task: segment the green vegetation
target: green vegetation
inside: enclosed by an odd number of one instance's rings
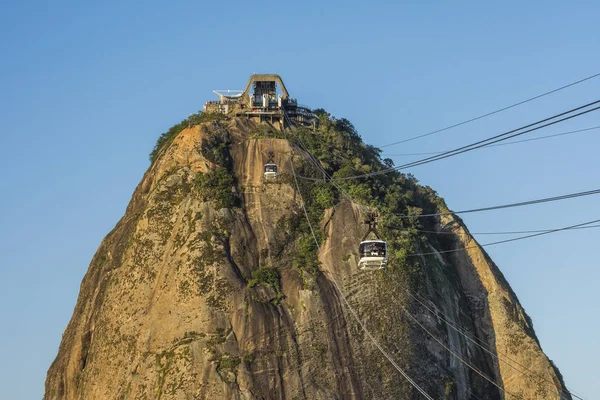
[[[211,133],[203,139],[199,149],[201,154],[209,161],[214,164],[219,165],[231,172],[232,167],[232,160],[229,151],[229,147],[231,143],[228,131],[223,128],[220,124],[216,123],[207,130]]]
[[[225,115],[217,113],[206,113],[200,112],[189,116],[188,118],[173,126],[166,132],[160,135],[149,157],[151,164],[155,160],[160,151],[171,143],[179,133],[185,129],[185,128],[197,125],[203,122],[216,121],[227,119]]]
[[[156,396],[159,400],[162,396],[166,380],[170,369],[173,363],[174,359],[174,350],[170,349],[159,353],[155,354],[155,359],[156,369],[158,377],[158,381],[156,387]]]
[[[314,199],[315,206],[323,210],[334,206],[337,199],[334,191],[332,185],[321,182],[317,182],[310,192]]]
[[[456,388],[456,384],[454,381],[450,380],[445,382],[445,394],[444,399],[450,399],[454,398]]]
[[[276,297],[270,301],[274,304],[278,305],[284,297],[281,288],[280,279],[280,275],[279,271],[275,268],[265,267],[260,267],[252,272],[251,278],[248,282],[247,287],[250,289],[260,285],[271,288],[275,291]]]
[[[226,300],[232,290],[228,280],[224,277],[220,276],[216,265],[224,260],[227,255],[223,247],[227,245],[228,238],[230,234],[230,230],[225,225],[222,219],[216,218],[210,225],[196,235],[189,243],[189,249],[200,250],[197,256],[188,258],[192,265],[192,275],[197,284],[196,289],[191,292],[205,297],[208,305],[213,308],[224,310],[228,307]],[[180,286],[180,293],[182,289]]]
[[[167,203],[172,206],[179,204],[191,191],[191,185],[189,181],[189,173],[185,168],[172,167],[159,179],[159,188],[156,194],[156,198],[157,202],[162,202]]]
[[[201,332],[192,331],[188,331],[184,333],[184,338],[190,338],[194,339],[198,338],[202,338],[206,336],[205,334]]]
[[[328,347],[326,344],[320,343],[316,342],[318,343],[315,343],[311,344],[311,347],[319,357],[321,359],[323,359],[327,351]]]
[[[226,354],[219,360],[217,368],[221,370],[232,370],[236,368],[240,363],[240,359],[241,358]]]
[[[161,399],[163,395],[167,395],[171,396],[176,395],[179,390],[181,390],[184,384],[184,374],[181,367],[185,365],[189,367],[192,361],[191,351],[189,347],[189,337],[188,341],[184,340],[176,342],[169,348],[155,354],[155,368],[157,376],[157,380],[155,388],[155,399]]]
[[[230,171],[223,167],[218,167],[206,173],[198,173],[194,180],[195,186],[203,201],[214,201],[217,209],[226,208],[232,208],[239,207],[240,203],[240,199],[234,191],[235,187],[235,181],[234,177]]]
[[[296,241],[296,249],[293,260],[293,266],[300,271],[304,289],[312,290],[315,286],[315,280],[320,272],[319,267],[320,263],[317,256],[318,247],[310,233],[302,232],[300,237]],[[323,240],[324,234],[321,230],[316,230],[315,233],[320,244]]]
[[[192,342],[200,339],[206,337],[206,334],[205,334],[201,332],[191,331],[187,331],[189,332],[185,332],[183,337],[181,338],[177,338],[173,339],[172,346],[173,348],[188,344]]]
[[[278,270],[274,268],[264,267],[260,267],[259,269],[252,271],[252,276],[248,283],[248,287],[252,288],[259,284],[261,284],[275,288],[279,288],[280,284],[280,275]]]
[[[275,129],[271,126],[266,124],[261,124],[256,127],[256,131],[252,133],[251,139],[267,138],[285,138],[285,134],[279,130]]]
[[[218,359],[217,364],[216,370],[217,372],[225,382],[232,383],[236,382],[236,376],[237,368],[241,361],[239,357],[234,356],[230,354],[225,353]]]
[[[245,352],[242,357],[243,361],[249,364],[250,364],[254,361],[255,357],[253,353]]]
[[[202,155],[209,161],[215,165],[215,168],[205,173],[198,173],[194,180],[195,186],[204,201],[215,201],[217,209],[226,208],[234,208],[240,206],[240,200],[235,189],[237,184],[233,171],[233,163],[229,150],[230,143],[229,133],[217,122],[207,128],[207,135],[202,141],[199,150]]]
[[[206,343],[206,348],[209,350],[214,350],[215,346],[226,342],[227,338],[227,337],[230,332],[226,331],[222,328],[217,328],[216,331]]]
[[[339,200],[339,194],[330,184],[323,182],[315,182],[304,180],[297,180],[304,201],[310,225],[303,213],[297,214],[290,218],[286,227],[295,239],[295,249],[293,257],[293,265],[300,273],[303,283],[303,289],[314,290],[317,277],[320,272],[319,267],[320,263],[317,256],[318,247],[312,234],[313,230],[319,244],[322,244],[326,237],[325,233],[320,227],[325,209],[333,207]],[[306,176],[314,176],[315,170],[307,160],[295,158],[294,163],[297,175]],[[307,131],[313,135],[312,131]],[[291,184],[295,187],[295,182]]]

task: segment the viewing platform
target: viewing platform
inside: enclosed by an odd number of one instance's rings
[[[204,112],[215,112],[238,117],[245,117],[253,120],[258,123],[267,122],[282,130],[286,128],[291,124],[309,127],[315,127],[318,119],[310,107],[298,104],[297,100],[291,98],[280,76],[275,74],[254,74],[250,78],[244,90],[214,90],[220,100],[207,101],[204,106]]]

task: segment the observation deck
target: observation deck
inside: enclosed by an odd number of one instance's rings
[[[204,112],[216,112],[232,116],[249,118],[259,123],[266,122],[282,130],[292,124],[310,127],[315,127],[318,118],[312,111],[310,107],[299,104],[296,99],[291,98],[280,76],[275,74],[255,74],[250,77],[244,90],[214,90],[220,100],[207,101],[204,106]]]

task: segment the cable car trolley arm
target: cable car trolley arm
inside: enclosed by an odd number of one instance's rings
[[[369,224],[369,228],[362,240],[362,241],[366,241],[370,233],[373,233],[377,239],[381,240],[381,236],[379,234],[377,230],[377,214],[373,212],[369,212],[367,215],[368,218],[369,219],[365,220],[365,224]]]

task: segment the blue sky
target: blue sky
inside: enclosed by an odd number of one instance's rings
[[[298,3],[216,2],[141,2],[3,2],[0,6],[0,234],[0,318],[0,350],[5,361],[0,365],[3,399],[33,399],[42,397],[44,379],[76,301],[79,285],[95,250],[124,212],[130,196],[148,166],[148,155],[159,135],[213,98],[212,89],[241,89],[252,72],[273,72],[281,74],[293,98],[351,120],[368,143],[381,145],[453,124],[600,72],[598,17],[600,6],[597,2],[504,2],[498,5],[481,3],[311,1]],[[561,233],[489,248],[488,252],[502,270],[531,317],[544,350],[559,367],[569,387],[590,399],[600,392],[597,364],[600,354],[597,284],[600,276],[596,247],[600,239],[600,230],[590,229]],[[456,210],[545,197],[598,188],[600,131],[591,131],[559,138],[477,151],[410,170],[422,183],[432,186]],[[422,152],[450,149],[599,98],[600,78],[523,106],[450,131],[386,149],[388,153]],[[473,232],[554,228],[600,218],[599,197],[589,197],[528,207],[465,215],[464,220]],[[597,113],[535,133],[531,137],[600,125]],[[397,165],[413,159],[395,157]],[[480,243],[497,239],[482,235]]]

